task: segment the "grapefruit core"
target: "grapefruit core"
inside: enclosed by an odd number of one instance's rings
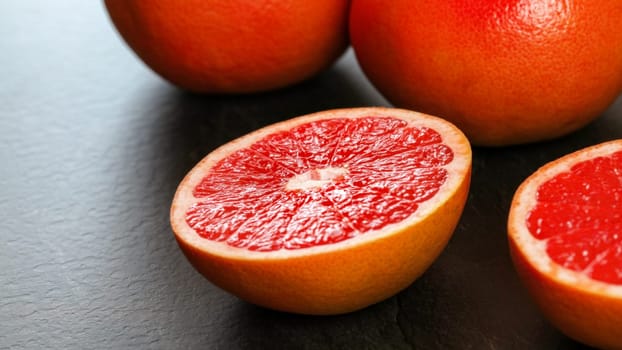
[[[467,139],[456,127],[442,119],[406,110],[383,108],[356,108],[325,111],[296,118],[268,126],[224,145],[209,154],[192,169],[179,186],[172,203],[171,224],[180,247],[194,267],[213,283],[247,301],[273,309],[306,314],[335,314],[353,311],[390,297],[412,283],[438,256],[452,235],[466,201],[471,171],[471,150]]]
[[[590,147],[563,157],[542,167],[526,180],[518,189],[512,203],[508,224],[510,249],[518,271],[536,302],[553,324],[569,336],[587,344],[598,347],[622,349],[622,139]]]

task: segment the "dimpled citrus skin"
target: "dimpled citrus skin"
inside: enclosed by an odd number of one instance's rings
[[[622,2],[615,0],[592,1],[582,0],[393,0],[389,3],[382,0],[353,0],[350,19],[350,29],[352,45],[363,70],[380,92],[396,105],[444,117],[460,127],[474,144],[495,146],[533,142],[561,136],[582,127],[601,114],[615,99],[622,89]]]
[[[106,0],[105,4],[111,19],[119,32],[128,44],[146,64],[163,77],[176,85],[195,92],[214,93],[244,93],[275,89],[301,81],[328,67],[343,53],[348,44],[347,29],[348,0],[261,0],[253,1],[231,0],[227,1],[215,0],[154,1],[142,0]]]

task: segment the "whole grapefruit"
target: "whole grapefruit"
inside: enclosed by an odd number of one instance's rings
[[[396,105],[444,117],[460,127],[475,145],[505,145],[532,142],[554,138],[577,130],[599,116],[616,98],[622,89],[622,0],[423,0],[352,0],[350,23],[351,42],[362,69],[377,89]]]
[[[252,1],[234,0],[186,0],[182,1],[166,0],[162,1],[134,0],[104,0],[111,19],[118,31],[127,43],[144,62],[162,77],[187,90],[206,93],[248,93],[280,88],[306,79],[331,65],[345,50],[348,44],[347,23],[349,0],[256,0]]]

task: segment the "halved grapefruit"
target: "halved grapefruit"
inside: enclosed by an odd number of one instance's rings
[[[510,251],[519,274],[539,307],[555,326],[572,338],[595,347],[622,349],[622,140],[616,140],[589,147],[558,159],[540,168],[519,187],[512,202],[508,223]]]
[[[450,238],[461,215],[467,196],[471,170],[471,150],[467,139],[456,127],[442,119],[406,110],[381,108],[357,108],[325,111],[296,118],[265,127],[222,146],[208,155],[193,168],[180,184],[173,200],[171,211],[171,224],[179,245],[193,266],[214,284],[249,302],[273,309],[303,314],[335,314],[354,311],[389,297],[411,284],[436,259]]]

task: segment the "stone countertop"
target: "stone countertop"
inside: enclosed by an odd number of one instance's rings
[[[378,105],[389,105],[364,78],[350,50],[331,69],[301,84],[269,93],[240,96],[204,96],[185,93],[159,78],[143,65],[125,45],[111,25],[101,2],[75,0],[57,1],[0,1],[0,349],[281,349],[578,349],[583,348],[554,329],[531,303],[514,270],[509,257],[505,225],[512,195],[520,182],[544,163],[583,147],[622,136],[622,99],[589,126],[564,138],[538,144],[499,148],[475,148],[472,186],[465,212],[451,241],[437,262],[417,281],[396,296],[358,312],[332,317],[311,317],[276,312],[256,307],[229,295],[208,282],[191,267],[178,248],[169,225],[169,205],[177,185],[189,169],[212,149],[234,138],[265,125],[299,115],[331,108]]]

